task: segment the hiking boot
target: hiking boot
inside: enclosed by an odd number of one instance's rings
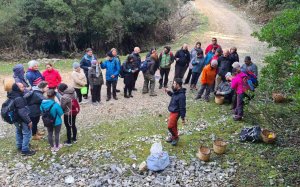
[[[133,95],[129,95],[129,97],[133,98]]]
[[[98,106],[98,103],[97,102],[93,102],[92,105],[94,106]]]
[[[66,146],[72,146],[72,143],[68,141],[65,141],[64,144]]]
[[[42,131],[38,131],[37,134],[39,136],[44,136],[45,134],[46,133]]]
[[[76,144],[77,143],[77,139],[72,139],[72,143]]]
[[[107,98],[106,101],[110,101],[111,99],[112,98]]]
[[[81,104],[85,104],[89,102],[89,100],[87,99],[83,99],[81,102]]]
[[[133,88],[133,91],[137,91],[137,89],[135,88]]]
[[[157,96],[157,94],[155,93],[151,93],[150,96]]]
[[[166,142],[171,143],[172,141],[172,137],[168,136],[167,138],[166,136]]]
[[[41,140],[42,138],[43,137],[39,136],[37,134],[33,136],[32,139],[33,140]]]
[[[163,86],[161,85],[159,85],[159,89],[162,89]]]
[[[113,100],[118,100],[118,98],[116,97],[112,97],[115,99]]]
[[[119,93],[121,91],[118,89],[116,89],[116,92]]]
[[[35,154],[36,152],[37,151],[30,150],[28,151],[22,151],[22,156],[31,156]]]
[[[195,100],[197,100],[201,99],[201,96],[197,96],[196,95]]]
[[[171,144],[172,146],[176,146],[179,140],[179,138],[172,140]]]
[[[130,98],[130,96],[126,95],[124,95],[124,98]]]

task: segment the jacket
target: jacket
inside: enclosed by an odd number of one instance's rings
[[[69,115],[70,112],[72,107],[72,100],[77,98],[76,97],[76,96],[74,88],[70,87],[68,87],[63,93],[63,94],[60,101],[61,107],[65,115]]]
[[[257,77],[258,75],[258,70],[257,66],[253,63],[252,63],[249,65],[243,64],[241,68],[242,71],[250,71],[256,75]]]
[[[235,90],[237,94],[243,94],[244,92],[244,85],[243,78],[248,76],[246,75],[248,74],[246,74],[242,72],[239,73],[232,79],[231,88]]]
[[[132,52],[134,53],[132,53],[134,61],[133,63],[134,67],[135,70],[136,68],[140,69],[141,63],[141,58],[139,54],[137,53]]]
[[[14,91],[9,92],[7,96],[9,97],[7,98],[14,100],[14,105],[16,109],[17,115],[17,120],[20,124],[22,122],[28,124],[32,121],[31,120],[29,116],[30,111],[29,110],[27,106],[27,102],[26,101],[23,97],[23,93],[20,90],[16,91],[12,90]]]
[[[197,57],[197,53],[202,51],[202,49],[200,48],[193,48],[191,51],[190,56],[190,60],[189,69],[193,69],[193,67],[192,63]]]
[[[28,107],[30,112],[29,116],[32,117],[37,117],[41,115],[40,106],[43,100],[46,99],[43,94],[37,87],[33,87],[33,90],[24,95],[25,100],[26,99]]]
[[[85,54],[81,60],[80,63],[80,68],[83,69],[86,76],[87,78],[88,76],[88,70],[90,66],[91,68],[91,63],[93,60],[97,60],[97,58],[93,55],[91,56],[93,57],[91,57],[86,54]]]
[[[168,91],[167,93],[170,97],[171,95],[171,100],[168,108],[169,112],[179,113],[179,116],[183,119],[185,119],[186,113],[186,97],[185,92],[186,94],[186,90],[185,88],[181,88],[180,90],[174,92]]]
[[[207,54],[213,49],[221,48],[221,46],[217,44],[215,45],[212,44],[208,45],[205,51],[205,56]]]
[[[225,78],[226,73],[231,72],[232,72],[232,66],[233,62],[231,61],[229,57],[226,57],[222,56],[218,58],[218,75],[221,76],[222,80],[225,81],[226,81]]]
[[[103,61],[105,62],[101,63],[101,67],[102,69],[106,69],[106,81],[116,81],[118,80],[118,76],[120,71],[120,64],[116,58],[113,58],[110,62],[110,60]],[[114,75],[114,78],[110,77],[113,75]]]
[[[175,58],[179,58],[178,62],[177,60],[176,62],[176,66],[180,66],[185,67],[183,66],[188,66],[190,62],[190,54],[188,50],[186,50],[180,49],[180,50],[176,52],[175,57]]]
[[[40,82],[44,80],[44,78],[40,72],[38,70],[36,71],[32,69],[28,69],[28,71],[26,73],[26,78],[31,86],[32,87],[37,86]]]
[[[159,61],[155,61],[153,58],[149,57],[147,57],[146,61],[148,62],[147,67],[148,65],[147,72],[146,70],[145,74],[155,75],[155,73],[159,67]]]
[[[235,51],[233,54],[232,52],[229,56],[229,57],[232,62],[232,63],[237,62],[239,62],[239,56]]]
[[[73,87],[79,89],[83,87],[87,84],[87,79],[83,71],[82,70],[79,72],[77,72],[74,70],[71,75],[73,82]]]
[[[231,93],[232,91],[230,82],[224,81],[222,81],[218,86],[216,90],[220,92],[220,95],[224,95],[223,96]]]
[[[161,63],[159,64],[160,68],[165,68],[170,69],[171,65],[174,61],[174,56],[172,52],[168,52],[170,53],[165,54],[167,53],[161,53],[159,57],[159,61]]]
[[[14,73],[13,77],[15,81],[15,83],[21,83],[25,86],[24,87],[28,88],[29,86],[30,85],[26,82],[25,78],[25,74],[23,65],[19,64],[17,65],[13,68],[13,73]]]
[[[104,82],[102,72],[100,66],[99,69],[99,75],[97,78],[96,73],[96,66],[92,66],[88,71],[88,77],[89,83],[92,89],[94,85],[102,85]]]
[[[51,99],[45,99],[47,100],[43,100],[41,105],[40,108],[41,111],[49,109],[54,102],[55,102],[55,103],[51,109],[50,113],[55,119],[55,121],[54,126],[58,126],[62,124],[62,120],[61,116],[64,114],[62,109],[60,105],[53,100]]]
[[[205,85],[203,84],[213,85],[216,77],[217,71],[217,70],[212,68],[210,64],[206,65],[203,69],[201,77],[201,84]]]
[[[134,81],[134,75],[133,71],[134,69],[134,65],[133,63],[129,63],[125,61],[122,65],[122,68],[121,66],[124,76],[124,84],[132,84]]]
[[[57,88],[57,87],[61,82],[62,81],[61,76],[57,70],[53,69],[50,71],[47,70],[42,73],[42,74],[45,80],[48,84],[48,87],[51,88]]]
[[[200,73],[200,75],[202,71],[205,66],[204,58],[202,57],[203,58],[198,58],[194,59],[192,63],[193,67],[192,72],[196,73]]]
[[[205,61],[204,59],[205,62],[205,65],[209,64],[211,61],[214,55],[215,54],[211,51],[207,53],[205,57]]]

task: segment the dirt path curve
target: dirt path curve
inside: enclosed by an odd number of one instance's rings
[[[224,50],[225,49],[235,46],[237,46],[241,61],[245,55],[251,55],[254,62],[260,62],[267,48],[249,35],[253,32],[253,27],[235,11],[232,8],[225,4],[215,0],[196,0],[194,3],[201,13],[208,17],[209,25],[207,32],[197,35],[193,35],[192,39],[193,43],[189,44],[190,50],[199,39],[201,41],[204,49],[210,42],[212,37],[217,37]],[[118,83],[118,87],[122,92],[118,94],[119,100],[107,102],[105,101],[106,95],[106,86],[102,86],[102,104],[97,108],[89,104],[82,105],[82,110],[77,121],[80,137],[80,129],[84,129],[95,126],[102,122],[110,121],[112,122],[117,119],[131,119],[137,116],[146,114],[155,116],[167,112],[167,108],[170,98],[161,90],[156,89],[158,96],[156,97],[151,97],[148,95],[141,95],[141,89],[143,85],[143,76],[141,72],[137,84],[138,91],[133,93],[134,97],[133,99],[125,99],[122,94],[124,85],[123,84],[123,79],[120,79]],[[14,128],[7,125],[2,121],[0,119],[0,139],[3,138],[14,135]],[[63,81],[71,84],[70,73],[63,73]],[[1,100],[2,102],[5,98],[6,93],[1,89]],[[173,66],[169,78],[172,80],[174,68]],[[158,82],[155,86],[158,87]],[[178,50],[174,48],[173,51]],[[169,86],[172,85],[170,81]]]

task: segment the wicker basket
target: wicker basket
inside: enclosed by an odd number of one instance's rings
[[[216,139],[218,140],[215,140],[213,144],[213,148],[214,152],[218,154],[222,154],[225,153],[226,148],[227,146],[227,142],[226,142],[221,139]]]
[[[261,135],[263,142],[267,143],[271,144],[269,143],[274,143],[276,139],[276,134],[273,132],[266,129],[263,129],[261,133]]]
[[[207,162],[209,161],[211,152],[209,148],[205,146],[200,146],[199,151],[197,154],[197,156],[198,156],[200,160]]]
[[[15,83],[14,79],[10,78],[5,78],[3,81],[4,86],[4,90],[7,92],[10,92],[12,89],[13,84]]]
[[[282,93],[272,93],[272,98],[275,103],[280,103],[284,102],[286,98],[285,97]]]
[[[219,105],[222,105],[224,102],[224,96],[215,96],[215,103]]]

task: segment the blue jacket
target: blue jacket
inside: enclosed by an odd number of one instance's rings
[[[186,97],[185,92],[186,94],[186,90],[187,89],[183,88],[179,90],[174,92],[169,91],[167,94],[172,97],[168,108],[169,112],[179,113],[179,116],[183,119],[185,118],[186,114]]]
[[[102,69],[106,69],[106,80],[109,81],[116,81],[118,80],[118,76],[120,72],[120,63],[118,59],[117,58],[113,58],[110,62],[110,60],[107,60],[102,63],[101,62],[101,67]],[[116,76],[113,78],[111,78],[112,75]]]
[[[50,112],[50,113],[54,118],[55,116],[55,124],[53,125],[58,126],[62,124],[62,120],[61,116],[64,114],[62,109],[60,105],[57,103],[55,103]],[[51,106],[55,101],[50,99],[46,99],[48,100],[43,100],[41,104],[40,109],[41,111],[49,109]]]
[[[211,51],[208,53],[207,54],[205,57],[205,61],[204,59],[205,62],[205,65],[209,64],[214,55],[215,54]]]
[[[31,87],[36,86],[43,80],[44,80],[44,78],[41,73],[37,70],[37,71],[31,69],[27,69],[29,70],[26,73],[26,78],[31,86]]]
[[[91,68],[91,63],[93,60],[97,60],[97,58],[93,55],[91,56],[93,57],[91,57],[86,54],[85,54],[81,60],[80,63],[80,68],[83,69],[86,76],[87,78],[88,76],[88,72],[90,66]]]
[[[202,58],[198,58],[198,57],[192,61],[192,63],[193,67],[192,72],[196,73],[200,73],[200,75],[205,65],[205,62],[203,56]]]

